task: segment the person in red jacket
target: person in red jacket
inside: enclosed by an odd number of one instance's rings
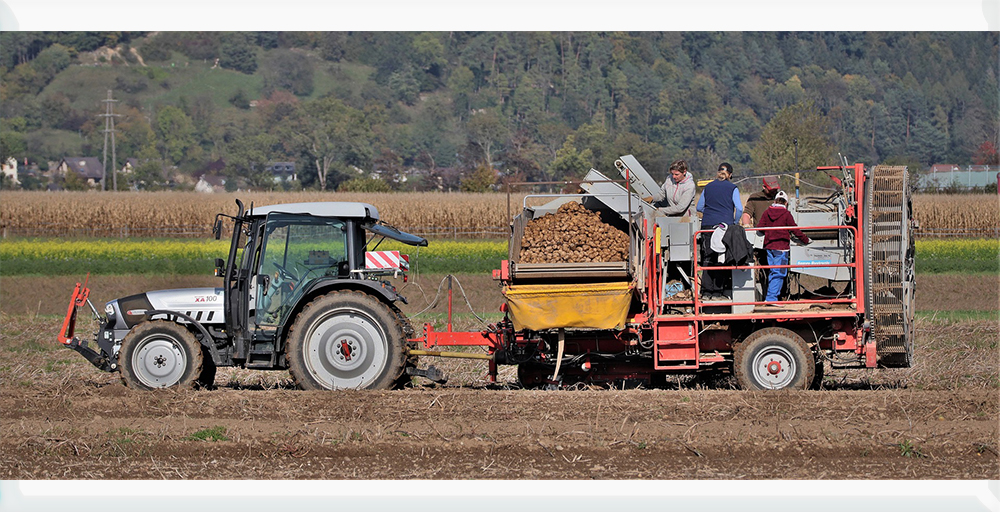
[[[800,229],[764,231],[764,248],[767,253],[767,265],[789,265],[790,235],[794,234],[804,245],[810,243],[809,239]],[[792,215],[787,209],[788,199],[787,194],[783,191],[779,191],[775,197],[774,203],[765,211],[757,227],[773,227],[786,226],[793,227],[797,226]],[[771,268],[769,272],[765,302],[776,302],[783,287],[788,268]]]

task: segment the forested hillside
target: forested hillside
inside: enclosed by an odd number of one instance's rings
[[[236,184],[273,188],[272,177],[263,171],[268,162],[295,161],[301,186],[328,189],[483,189],[495,181],[495,171],[535,181],[580,176],[592,167],[609,170],[617,156],[631,152],[660,180],[670,161],[684,157],[701,177],[725,159],[735,164],[737,174],[792,171],[797,138],[799,168],[838,163],[837,154],[866,163],[905,163],[918,168],[934,163],[995,163],[1000,127],[997,32],[733,32],[547,33],[525,32],[174,32],[58,33],[4,32],[0,36],[0,157],[37,162],[42,169],[66,156],[102,156],[105,101],[109,89],[115,97],[117,159],[136,158],[139,165],[128,182],[150,188],[203,171],[212,161]]]

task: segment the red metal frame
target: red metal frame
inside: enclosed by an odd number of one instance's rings
[[[668,339],[661,340],[656,334],[661,332],[661,324],[677,324],[682,326],[689,322],[696,326],[702,325],[706,322],[750,320],[754,321],[765,320],[780,322],[789,322],[804,320],[845,318],[856,319],[864,318],[865,306],[864,266],[857,264],[864,260],[863,235],[856,226],[843,225],[833,226],[800,227],[798,229],[815,231],[834,229],[850,229],[854,235],[855,263],[820,265],[771,265],[698,267],[698,234],[711,232],[711,230],[698,230],[692,238],[693,262],[692,301],[649,302],[661,306],[667,304],[679,306],[692,306],[692,315],[660,315],[659,306],[653,318],[655,343],[658,348],[677,343]],[[852,304],[853,308],[846,310],[830,310],[811,312],[800,311],[790,315],[788,311],[772,312],[757,311],[745,314],[719,313],[706,314],[701,309],[706,306],[700,299],[697,275],[699,270],[794,268],[807,268],[811,267],[849,267],[854,269],[854,297],[845,299],[805,300],[770,302],[734,302],[730,301],[710,304],[714,306],[811,304]],[[835,332],[834,350],[852,350],[859,355],[863,355],[867,367],[876,367],[875,347],[871,340],[865,342],[867,331],[859,325],[860,321],[850,323],[855,328]],[[863,226],[863,210],[858,206],[863,204],[864,177],[864,164],[854,164],[853,168],[855,175],[854,189],[849,191],[853,196],[854,203],[848,206],[848,217],[856,216],[857,226]],[[655,266],[651,265],[647,287],[659,288],[659,261]],[[710,348],[701,346],[701,335],[695,337],[695,346],[688,349],[696,361],[712,362],[699,359],[703,349]],[[687,369],[684,365],[676,366],[660,365],[658,356],[654,363],[656,369]],[[822,167],[817,170],[843,170],[843,167]],[[753,229],[762,231],[789,228],[773,227]],[[652,291],[646,295],[653,297],[656,291]],[[841,346],[836,346],[842,340]]]
[[[88,273],[83,284],[77,282],[62,327],[58,336],[58,340],[61,344],[69,345],[73,342],[78,307],[83,306],[89,298],[90,290],[87,286],[89,279],[89,273]]]

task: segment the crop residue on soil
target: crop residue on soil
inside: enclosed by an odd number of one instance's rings
[[[144,392],[124,388],[112,375],[96,374],[76,382],[2,387],[3,437],[0,441],[0,477],[7,479],[469,479],[998,479],[998,401],[994,390],[945,391],[887,390],[752,393],[722,389],[534,391],[478,388],[421,388],[382,392],[308,392],[282,388]]]

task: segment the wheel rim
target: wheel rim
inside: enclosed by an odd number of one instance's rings
[[[167,387],[177,384],[181,379],[187,368],[187,360],[185,352],[178,340],[169,336],[155,336],[142,341],[133,353],[132,364],[136,378],[145,385],[151,387]]]
[[[751,375],[759,386],[766,389],[779,389],[788,386],[794,379],[798,369],[795,364],[795,360],[790,352],[782,347],[776,346],[768,346],[761,350],[753,359]]]
[[[387,362],[388,346],[384,332],[372,318],[360,311],[352,309],[332,312],[317,319],[307,331],[305,351],[305,363],[313,378],[324,387],[329,389],[344,388],[361,388],[374,381],[380,376]]]

